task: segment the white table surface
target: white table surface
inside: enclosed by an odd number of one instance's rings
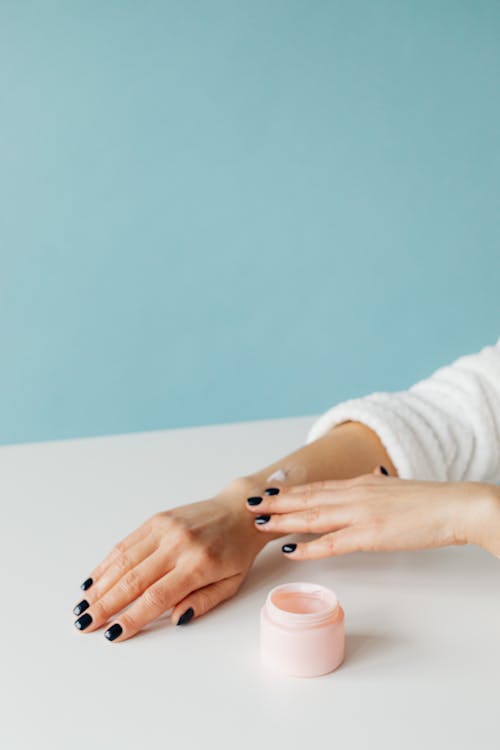
[[[500,748],[500,561],[471,546],[418,553],[358,554],[323,561],[294,563],[279,553],[280,540],[271,543],[260,556],[237,597],[181,629],[161,620],[141,635],[119,645],[107,642],[100,631],[87,635],[75,632],[71,608],[81,595],[79,584],[116,541],[157,510],[210,496],[229,479],[265,465],[301,444],[312,419],[300,418],[0,448],[1,554],[2,563],[0,745],[4,750],[51,748],[80,749],[172,747],[179,748],[332,747],[345,748]],[[279,676],[266,671],[259,663],[259,609],[269,589],[282,581],[312,580],[335,589],[346,611],[347,651],[344,666],[326,677],[308,679]]]

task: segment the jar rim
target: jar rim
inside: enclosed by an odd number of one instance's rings
[[[334,591],[320,584],[308,582],[291,582],[274,586],[268,593],[266,600],[266,608],[272,620],[286,625],[297,626],[315,625],[329,619],[335,614],[339,607],[338,599]],[[310,612],[295,612],[281,608],[275,602],[274,597],[279,593],[291,593],[304,594],[319,599],[324,605],[321,609]]]

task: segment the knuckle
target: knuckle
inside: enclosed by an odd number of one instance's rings
[[[118,585],[122,591],[128,598],[132,598],[136,596],[140,592],[141,584],[140,577],[136,571],[132,569],[127,572],[120,580],[118,583]]]
[[[196,552],[192,560],[191,569],[192,574],[196,580],[205,578],[208,570],[217,562],[217,556],[214,550],[205,546],[201,546]]]
[[[312,503],[314,496],[316,491],[313,485],[307,485],[305,489],[304,488],[303,498],[304,504],[308,505]]]
[[[218,550],[213,544],[209,544],[205,542],[200,542],[196,544],[195,555],[201,565],[206,565],[215,562],[218,558]]]
[[[143,598],[146,608],[155,611],[167,609],[167,597],[166,592],[163,586],[151,585],[144,593]]]
[[[177,530],[178,538],[180,543],[184,546],[189,546],[194,544],[197,542],[198,538],[196,531],[183,525],[180,525]]]
[[[107,621],[112,613],[111,609],[103,598],[95,602],[92,606],[92,610],[94,614],[94,620],[103,621]]]
[[[194,608],[196,612],[200,613],[204,613],[210,610],[213,606],[213,595],[206,591],[200,590],[197,594],[197,606]]]
[[[90,606],[93,606],[95,602],[99,600],[105,593],[105,589],[101,585],[99,581],[92,585],[92,589],[88,592],[85,593],[87,594],[85,597],[89,603]]]
[[[320,508],[317,506],[313,506],[306,511],[305,515],[305,519],[307,523],[312,524],[316,523],[320,517]]]
[[[157,512],[150,517],[149,522],[152,528],[158,527],[164,523],[166,519],[166,513],[164,512]]]
[[[337,547],[337,541],[334,536],[335,535],[327,535],[324,539],[326,550],[327,550],[329,554],[332,554],[336,551]]]
[[[125,550],[125,543],[123,540],[116,543],[112,551],[112,554],[117,557],[123,554]]]
[[[168,516],[168,532],[170,538],[176,538],[177,542],[183,544],[183,545],[195,542],[197,538],[197,532],[191,528],[183,521],[173,516]]]
[[[116,573],[121,574],[125,572],[130,568],[131,562],[129,556],[124,552],[118,555],[114,562],[113,567]]]
[[[138,631],[140,627],[139,623],[135,615],[130,610],[120,616],[120,623],[128,635],[129,634],[134,633]]]
[[[123,553],[125,549],[124,541],[120,541],[115,544],[107,556],[104,564],[114,564],[117,558],[119,558]]]

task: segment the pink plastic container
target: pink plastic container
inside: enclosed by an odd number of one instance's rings
[[[345,637],[344,630],[344,612],[332,590],[318,584],[305,582],[294,582],[277,586],[270,590],[260,613],[260,635],[261,657],[263,664],[281,672],[294,676],[311,677],[326,674],[336,669],[343,662]]]

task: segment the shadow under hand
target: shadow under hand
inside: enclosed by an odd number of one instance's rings
[[[260,554],[257,558],[239,589],[238,596],[244,596],[255,592],[261,590],[264,586],[268,589],[288,579],[293,580],[296,576],[297,571],[292,561],[286,559],[280,551],[280,546],[284,543],[280,540],[273,540]]]

